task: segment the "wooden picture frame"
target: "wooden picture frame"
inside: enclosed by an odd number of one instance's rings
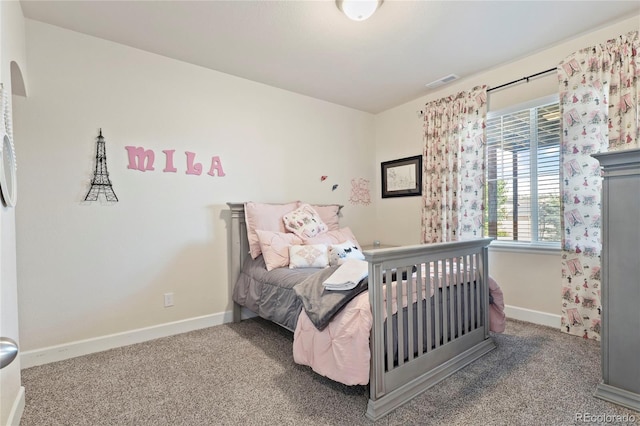
[[[381,163],[382,198],[414,196],[422,196],[422,155],[418,155],[385,162]]]

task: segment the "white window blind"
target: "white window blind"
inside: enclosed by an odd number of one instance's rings
[[[559,242],[561,237],[560,220],[560,182],[559,171],[560,127],[559,104],[555,102],[521,109],[516,111],[503,114],[489,114],[486,127],[487,143],[486,196],[485,225],[488,235],[504,241],[533,242]]]

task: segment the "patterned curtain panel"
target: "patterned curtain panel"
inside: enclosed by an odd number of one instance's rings
[[[460,240],[482,236],[483,217],[485,137],[486,103],[487,95],[486,86],[482,86],[431,102],[427,104],[424,119],[425,148],[423,154],[423,199],[422,222],[422,243],[430,243]]]
[[[640,46],[637,31],[611,40],[604,44],[583,49],[566,58],[558,67],[561,115],[563,119],[561,161],[562,185],[563,189],[561,213],[564,232],[562,242],[562,330],[568,333],[600,341],[601,314],[600,267],[601,239],[600,226],[601,177],[599,163],[589,154],[607,151],[639,148],[639,121],[640,101],[638,80],[640,76],[640,59],[637,53]]]

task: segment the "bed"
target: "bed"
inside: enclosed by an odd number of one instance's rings
[[[366,414],[369,419],[376,420],[495,348],[489,331],[504,331],[504,305],[499,285],[488,276],[487,252],[490,238],[456,242],[362,250],[367,275],[349,290],[333,292],[322,289],[323,283],[347,266],[340,263],[316,268],[288,268],[279,257],[274,265],[272,251],[256,253],[256,233],[267,234],[276,239],[286,239],[290,245],[300,241],[281,227],[283,211],[309,205],[294,202],[283,204],[262,204],[275,208],[262,223],[253,203],[230,203],[230,262],[229,283],[232,291],[234,321],[241,321],[242,307],[295,333],[292,348],[295,362],[310,367],[319,374],[346,385],[369,385],[369,399]],[[305,241],[309,246],[330,236],[335,242],[346,238],[360,250],[355,237],[348,228],[340,228],[338,223],[339,205],[312,206],[325,214],[320,222],[329,223],[328,230]],[[260,227],[272,227],[271,233],[255,231]]]

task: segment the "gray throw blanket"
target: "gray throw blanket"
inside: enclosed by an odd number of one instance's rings
[[[343,291],[331,290],[325,290],[322,283],[340,266],[333,266],[322,270],[308,277],[298,284],[293,287],[294,291],[302,302],[307,315],[316,328],[321,331],[328,325],[331,320],[348,302],[368,288],[368,279],[366,278],[360,281],[356,287],[350,290]]]

